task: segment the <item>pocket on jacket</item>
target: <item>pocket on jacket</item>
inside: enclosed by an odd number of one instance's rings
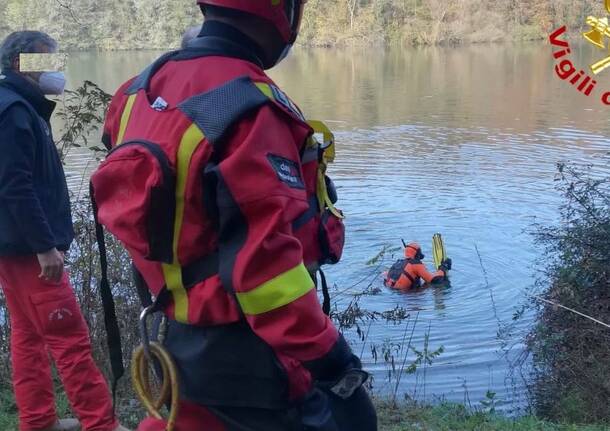
[[[60,284],[56,286],[57,292],[49,290],[31,295],[30,299],[35,308],[37,317],[43,333],[46,335],[59,335],[71,333],[77,333],[84,330],[84,324],[81,312],[73,293],[64,288]]]

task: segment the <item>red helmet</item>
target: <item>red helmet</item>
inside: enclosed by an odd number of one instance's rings
[[[423,252],[422,254],[421,246],[417,243],[413,242],[408,244],[405,248],[404,253],[405,253],[405,257],[409,259],[423,259],[424,257]]]
[[[304,5],[307,0],[198,0],[199,4],[216,6],[234,9],[258,16],[273,23],[286,43],[291,45],[295,42],[300,26]]]

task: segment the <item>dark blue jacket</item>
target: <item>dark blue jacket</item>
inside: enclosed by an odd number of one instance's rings
[[[62,164],[53,140],[49,121],[55,107],[55,103],[45,98],[39,89],[22,76],[10,71],[3,71],[0,75],[0,256],[35,254],[47,251],[54,247],[63,251],[68,249],[74,237],[71,215],[69,195]]]

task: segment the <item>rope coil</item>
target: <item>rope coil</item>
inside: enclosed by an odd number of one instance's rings
[[[162,384],[158,396],[155,398],[152,394],[149,371],[152,366],[152,362],[146,355],[144,346],[137,347],[133,355],[131,372],[134,388],[138,397],[150,416],[156,419],[164,420],[160,410],[169,402],[169,415],[167,422],[166,431],[173,431],[179,411],[179,391],[178,374],[174,361],[168,352],[159,343],[153,342],[149,346],[151,357],[155,359],[159,364],[162,374]]]

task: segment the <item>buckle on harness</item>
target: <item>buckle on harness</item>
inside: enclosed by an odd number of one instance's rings
[[[179,412],[179,382],[178,371],[172,357],[158,342],[150,343],[147,325],[147,318],[156,311],[154,305],[143,308],[140,315],[139,328],[142,341],[142,345],[134,352],[132,363],[132,379],[135,391],[150,416],[159,420],[163,419],[160,411],[164,405],[169,409],[166,431],[173,431]],[[155,398],[152,394],[148,369],[156,363],[158,364],[159,378],[162,382],[158,397]]]
[[[147,319],[151,314],[155,312],[155,305],[150,305],[142,310],[139,320],[139,330],[143,348],[145,356],[149,363],[153,363],[153,357],[151,353],[150,346],[150,339],[148,331],[147,323]]]
[[[361,369],[351,369],[344,374],[339,380],[330,386],[330,391],[342,399],[347,399],[351,397],[357,389],[358,389],[369,379],[369,374],[365,371]]]

